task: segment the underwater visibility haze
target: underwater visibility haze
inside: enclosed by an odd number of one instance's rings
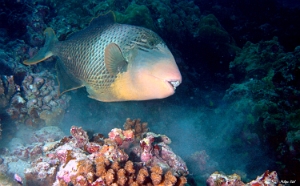
[[[211,186],[226,185],[297,185],[300,181],[300,24],[300,2],[291,0],[251,0],[212,1],[204,0],[71,0],[66,1],[48,0],[1,0],[0,6],[0,185],[26,185],[30,186],[47,185],[61,186],[68,185],[207,185]]]

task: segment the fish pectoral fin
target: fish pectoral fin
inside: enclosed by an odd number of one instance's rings
[[[46,29],[44,32],[46,39],[45,37],[45,42],[44,46],[40,49],[36,55],[29,59],[24,61],[23,63],[27,65],[31,65],[36,64],[40,62],[45,60],[53,55],[53,51],[52,51],[54,44],[58,41],[56,36],[52,28],[46,28]]]
[[[124,58],[122,53],[121,50],[118,45],[114,43],[111,43],[107,45],[104,52],[104,61],[106,69],[109,71],[110,75],[116,75],[119,73],[126,72],[127,70],[128,63],[125,58]]]
[[[64,67],[61,62],[62,61],[59,61],[56,63],[57,77],[59,85],[59,94],[62,94],[68,91],[80,88],[84,86],[82,83],[73,76],[71,74],[67,73]]]

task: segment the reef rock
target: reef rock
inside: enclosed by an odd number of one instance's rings
[[[189,173],[185,164],[180,157],[175,154],[168,145],[170,143],[170,139],[164,135],[160,135],[148,132],[142,135],[142,139],[135,139],[135,130],[129,129],[125,130],[119,129],[113,129],[109,134],[109,138],[102,138],[104,140],[90,141],[86,132],[80,127],[72,126],[70,130],[72,137],[64,137],[61,141],[54,144],[44,155],[32,162],[31,167],[26,169],[25,173],[26,181],[32,185],[42,185],[42,183],[49,185],[61,186],[74,185],[144,185],[148,184],[157,185],[183,185],[188,182],[185,177]],[[132,120],[135,121],[140,124],[140,120]],[[93,139],[99,139],[95,135]],[[132,121],[128,118],[127,122]]]
[[[273,186],[280,186],[279,180],[276,172],[275,171],[271,172],[269,172],[268,170],[260,176],[257,177],[256,180],[254,180],[248,183],[244,183],[241,181],[241,177],[238,174],[226,175],[223,174],[218,172],[214,172],[207,180],[206,182],[207,186],[220,186],[218,185],[227,186]]]
[[[11,118],[11,119],[15,120],[17,124],[25,123],[26,125],[35,127],[44,124],[49,125],[53,125],[58,123],[63,118],[65,109],[68,107],[68,103],[71,97],[66,95],[58,96],[58,88],[55,83],[55,77],[47,71],[44,71],[39,73],[27,75],[24,79],[22,83],[21,91],[14,95],[11,100],[10,104],[6,111]]]

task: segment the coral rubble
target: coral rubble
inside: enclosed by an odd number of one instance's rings
[[[71,184],[76,185],[91,185],[93,186],[102,185],[183,185],[188,182],[185,177],[188,173],[187,167],[180,157],[175,154],[168,145],[171,141],[164,135],[158,135],[153,133],[147,132],[142,135],[142,139],[135,138],[135,131],[131,129],[124,130],[118,129],[112,129],[108,138],[104,138],[99,144],[97,141],[90,141],[86,132],[80,127],[72,126],[70,130],[72,137],[65,137],[54,145],[52,149],[46,152],[45,156],[39,157],[32,162],[31,167],[26,169],[25,174],[27,184],[34,185],[52,185],[66,186]],[[133,120],[127,119],[127,123],[131,123],[140,124],[140,120]],[[148,158],[143,158],[144,152]]]
[[[29,168],[31,162],[39,161],[39,159],[43,154],[52,149],[55,145],[57,140],[61,139],[64,135],[62,131],[58,127],[54,126],[49,126],[41,128],[40,130],[34,131],[23,126],[16,132],[16,137],[9,142],[5,148],[1,146],[0,153],[0,186],[2,182],[5,185],[2,179],[1,175],[4,175],[4,177],[11,178],[16,174],[20,176],[24,182],[23,186],[24,185],[32,185],[30,184],[26,184],[26,181],[24,172],[25,168]],[[46,164],[41,163],[36,167],[35,171],[41,175],[34,174],[30,176],[44,177],[46,181],[50,176],[51,178],[50,172],[54,170],[48,170]],[[49,175],[47,175],[47,170],[49,171]],[[12,185],[18,185],[16,182]]]
[[[246,184],[241,181],[241,177],[237,174],[227,175],[217,172],[212,173],[206,182],[207,186],[220,186],[218,185],[227,186],[244,186],[242,185],[251,186],[274,186],[281,185],[279,182],[279,181],[276,171],[270,172],[268,170],[260,176],[257,177],[256,180],[254,180]]]

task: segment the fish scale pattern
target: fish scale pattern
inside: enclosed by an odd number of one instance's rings
[[[60,44],[57,51],[58,55],[64,62],[65,70],[74,76],[84,81],[83,84],[88,84],[95,90],[103,89],[109,88],[116,78],[118,76],[110,75],[105,66],[104,59],[104,51],[106,46],[111,43],[117,44],[120,48],[126,60],[128,60],[128,56],[130,56],[129,51],[136,47],[141,48],[137,43],[144,43],[144,47],[150,48],[152,46],[163,42],[159,36],[145,28],[128,25],[118,24],[115,23],[104,27],[96,28],[94,27],[88,28],[72,35],[65,41]]]

